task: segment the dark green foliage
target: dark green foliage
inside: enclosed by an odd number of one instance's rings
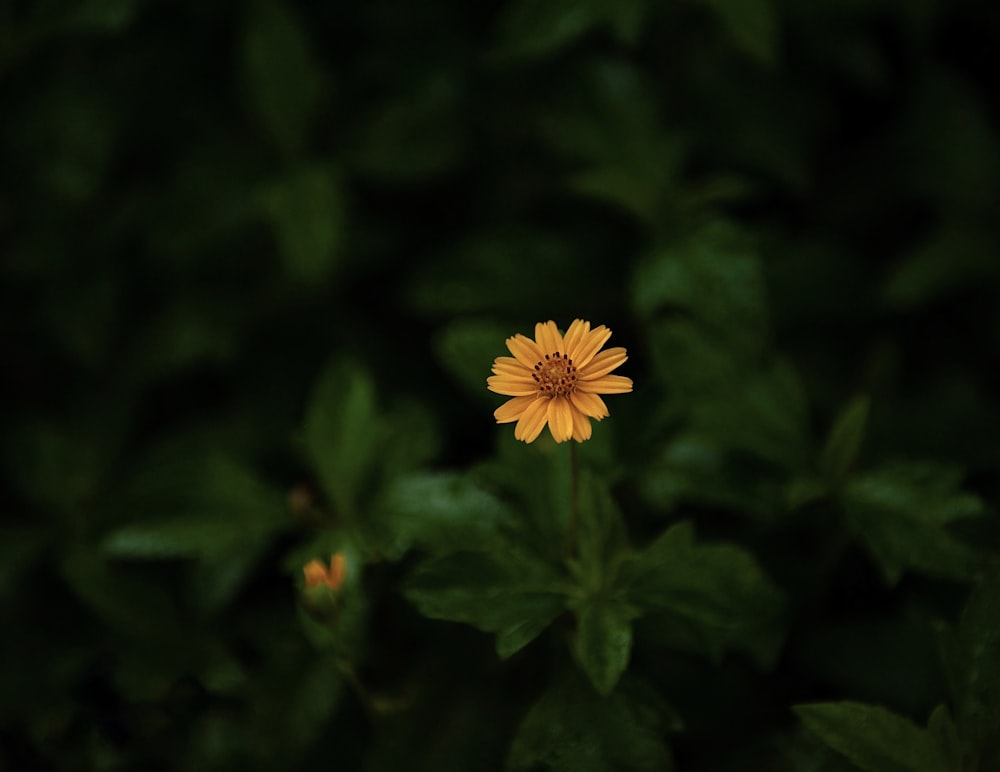
[[[322,90],[325,85],[320,63],[313,52],[310,41],[296,10],[290,5],[274,0],[257,0],[249,3],[242,31],[243,88],[248,102],[278,147],[284,152],[293,153],[302,148],[315,113],[322,100]]]
[[[999,104],[993,84],[1000,15],[982,0],[668,0],[506,0],[494,3],[100,0],[0,1],[0,544],[0,769],[691,770],[990,772],[1000,769],[1000,400]],[[635,391],[605,398],[611,413],[580,446],[517,442],[491,415],[504,400],[485,385],[506,338],[551,318],[564,330],[577,317],[610,327]]]
[[[412,576],[406,590],[406,595],[424,615],[433,618],[464,622],[484,631],[497,633],[497,651],[503,657],[508,657],[535,638],[562,611],[563,601],[558,592],[558,578],[549,573],[544,566],[525,557],[508,552],[498,559],[483,553],[460,553],[425,562]]]
[[[948,727],[950,737],[956,735],[970,767],[979,759],[985,769],[1000,764],[1000,698],[995,687],[1000,674],[1000,616],[998,610],[1000,579],[994,574],[978,586],[963,611],[956,630],[944,626],[940,633],[942,651],[949,682],[951,702],[956,722],[956,728]]]
[[[668,771],[674,768],[665,741],[665,734],[669,728],[670,710],[649,693],[635,684],[627,684],[608,698],[603,698],[593,692],[586,683],[570,676],[554,684],[529,710],[514,736],[507,762],[507,770],[603,770],[607,769]]]
[[[374,385],[369,374],[356,364],[348,362],[335,362],[328,367],[314,388],[305,419],[303,437],[306,451],[318,478],[338,517],[350,520],[356,517],[363,485],[370,479],[383,433],[381,417],[375,401]]]
[[[929,573],[962,579],[972,578],[983,567],[984,557],[977,549],[950,534],[947,528],[951,523],[983,515],[983,505],[979,498],[958,489],[961,475],[955,471],[930,464],[897,463],[860,475],[848,484],[844,493],[843,505],[849,526],[878,560],[888,582],[897,583],[905,569],[912,568]]]
[[[709,546],[695,544],[691,524],[681,523],[670,528],[640,554],[633,568],[634,577],[629,589],[633,602],[658,618],[656,622],[680,645],[719,660],[727,649],[735,648],[747,651],[763,668],[772,662],[781,640],[780,620],[783,602],[781,591],[770,582],[749,554],[734,545]]]
[[[957,759],[948,757],[942,739],[931,730],[918,727],[910,721],[882,708],[848,702],[796,706],[795,710],[809,728],[833,748],[846,756],[860,768],[869,772],[948,772],[957,769]]]
[[[851,401],[841,412],[832,426],[823,449],[820,464],[821,471],[830,485],[837,486],[841,484],[856,461],[864,438],[870,405],[870,400],[866,397],[860,397]]]

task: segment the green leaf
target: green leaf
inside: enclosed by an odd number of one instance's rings
[[[597,60],[584,63],[573,76],[574,87],[563,91],[545,108],[541,118],[543,135],[552,152],[565,160],[568,171],[567,184],[570,190],[619,206],[650,226],[658,226],[662,207],[673,189],[683,158],[684,142],[660,125],[654,88],[636,67],[612,60]]]
[[[627,537],[623,518],[604,481],[584,468],[578,473],[576,499],[579,512],[578,531],[576,535],[576,552],[578,556],[579,578],[588,593],[599,593],[614,586],[618,571],[618,564],[627,547]],[[560,492],[568,489],[562,486]]]
[[[144,0],[83,0],[69,13],[64,22],[67,26],[76,31],[120,34],[130,26],[141,6],[145,4]]]
[[[373,383],[368,373],[358,365],[344,360],[335,360],[326,368],[315,386],[306,411],[304,430],[305,448],[324,490],[340,516],[350,518],[356,514],[360,495],[372,471],[378,447],[379,424]]]
[[[737,382],[741,372],[746,372],[752,363],[731,346],[724,337],[707,329],[693,319],[672,319],[653,322],[649,332],[651,355],[658,379],[664,384],[680,409],[688,409],[707,394],[719,392]]]
[[[551,568],[509,546],[505,550],[498,549],[493,553],[464,552],[424,561],[414,572],[406,583],[404,595],[427,617],[465,623],[483,631],[498,633],[497,649],[501,656],[509,656],[531,641],[565,609],[564,582]]]
[[[658,215],[659,190],[644,179],[637,179],[632,171],[620,167],[594,168],[593,169],[575,174],[570,178],[569,185],[570,189],[588,197],[609,202],[632,214],[641,221],[653,223]]]
[[[117,529],[104,539],[102,546],[105,553],[117,557],[156,559],[180,557],[212,559],[224,554],[237,551],[247,545],[247,534],[241,531],[235,522],[217,519],[207,521],[200,518],[179,518],[159,522],[143,522]]]
[[[639,263],[632,277],[632,306],[644,317],[653,317],[665,311],[682,312],[697,322],[734,352],[754,354],[762,351],[769,342],[770,326],[764,280],[759,260],[741,235],[726,225],[717,223],[704,228],[688,239],[659,248]]]
[[[315,285],[328,277],[337,263],[346,225],[342,190],[338,176],[331,170],[320,165],[300,167],[273,183],[264,190],[261,199],[265,214],[270,223],[279,252],[289,277],[303,285]]]
[[[639,554],[633,570],[628,599],[637,607],[662,620],[664,625],[675,627],[676,642],[718,660],[726,649],[739,649],[747,652],[760,667],[770,667],[782,638],[781,621],[784,605],[784,595],[763,573],[751,555],[735,545],[695,545],[693,527],[688,523],[680,523],[671,527]]]
[[[527,59],[548,56],[571,45],[593,29],[602,26],[610,25],[621,41],[627,44],[634,43],[646,12],[646,3],[642,0],[550,0],[541,4],[530,0],[519,0],[506,6],[499,22],[500,33],[499,52],[502,56]]]
[[[979,497],[960,491],[961,474],[956,470],[938,465],[923,463],[898,463],[885,466],[852,480],[844,490],[843,505],[849,527],[862,541],[879,563],[888,582],[893,585],[907,569],[958,579],[971,579],[983,564],[983,556],[974,548],[961,541],[946,529],[951,523],[981,515],[984,507]]]
[[[502,51],[508,55],[524,57],[543,56],[569,44],[583,35],[600,21],[599,13],[595,13],[595,3],[584,0],[555,0],[545,3],[535,3],[528,0],[522,0],[507,5],[499,22]]]
[[[390,443],[380,450],[380,460],[387,479],[413,472],[434,458],[441,450],[441,437],[437,422],[437,416],[427,405],[408,397],[404,397],[391,406],[387,415],[387,425],[405,427],[407,441]]]
[[[995,282],[1000,275],[995,256],[995,242],[992,234],[976,221],[970,222],[963,219],[956,222],[948,222],[937,231],[920,240],[919,245],[900,260],[888,278],[882,293],[886,305],[891,309],[905,311],[917,309],[958,296],[962,293],[972,291],[986,283]]]
[[[891,704],[905,711],[921,710],[940,698],[944,687],[940,665],[939,648],[925,617],[910,610],[887,610],[876,617],[839,617],[827,615],[796,638],[794,660],[808,668],[811,675],[818,683],[835,684],[840,693],[854,695],[861,701],[870,700]]]
[[[463,319],[454,321],[434,336],[433,345],[435,354],[441,364],[469,394],[479,397],[484,401],[496,402],[500,397],[487,390],[486,378],[491,374],[491,367],[496,357],[509,355],[503,343],[511,334],[510,329],[492,321]]]
[[[565,239],[546,232],[521,228],[513,229],[504,228],[484,231],[460,243],[451,251],[425,266],[407,283],[407,302],[419,312],[448,320],[465,315],[524,313],[529,319],[534,318],[535,309],[551,303],[550,288],[564,281],[577,256]],[[516,330],[506,329],[493,356],[504,354],[503,340]],[[533,281],[524,283],[525,266],[530,266]]]
[[[944,627],[940,634],[944,662],[949,682],[956,723],[963,748],[970,757],[1000,761],[1000,698],[1000,574],[993,574],[975,588],[962,612],[956,632]],[[945,723],[944,736],[950,731]]]
[[[554,620],[563,610],[561,601],[557,609],[555,602],[550,607],[540,606],[539,612],[509,624],[497,632],[496,643],[496,649],[498,656],[502,659],[507,659],[519,651],[540,635]]]
[[[909,720],[883,708],[851,702],[798,705],[793,708],[805,725],[828,745],[868,772],[954,772],[955,767],[950,763],[944,747],[938,736],[930,731],[919,727]]]
[[[961,745],[957,730],[948,707],[943,704],[934,709],[928,721],[928,729],[938,740],[946,757],[950,760],[949,769],[962,770],[962,756]]]
[[[774,64],[778,36],[777,15],[772,0],[705,0],[713,9],[726,29],[735,45],[748,55],[764,64]]]
[[[506,768],[512,772],[546,769],[555,772],[604,772],[611,769],[632,772],[668,772],[674,768],[671,755],[663,739],[667,731],[669,710],[652,691],[640,685],[626,682],[608,697],[600,697],[584,682],[575,677],[568,677],[546,692],[528,712],[518,729],[510,748]]]
[[[500,501],[468,476],[455,473],[416,473],[393,480],[379,500],[377,509],[379,521],[385,532],[384,548],[389,556],[398,557],[412,547],[418,547],[434,554],[463,551],[488,550],[499,542],[501,529],[511,521],[510,512]]]
[[[689,182],[684,189],[677,191],[678,201],[676,207],[688,217],[697,216],[706,211],[710,212],[715,211],[721,206],[736,204],[756,198],[760,184],[743,175],[730,172],[711,174]]]
[[[242,42],[242,56],[245,87],[251,106],[280,149],[288,152],[295,151],[303,144],[322,95],[324,77],[301,22],[289,5],[279,0],[256,0],[250,5]]]
[[[750,455],[767,462],[784,471],[798,472],[806,469],[810,453],[806,401],[798,373],[788,361],[778,360],[768,367],[745,375],[725,392],[705,394],[691,404],[691,431],[726,450]]]
[[[869,409],[869,400],[867,396],[861,396],[849,403],[839,414],[827,438],[820,462],[821,469],[827,480],[835,485],[843,481],[856,459],[864,437]]]
[[[658,120],[655,84],[650,82],[639,68],[620,60],[601,58],[584,61],[574,75],[574,87],[557,95],[542,114],[542,128],[545,140],[556,154],[577,162],[585,162],[593,168],[623,168],[645,179],[655,179],[668,172],[670,168],[651,170],[642,165],[652,161],[663,148],[664,134]]]
[[[399,93],[386,95],[375,101],[370,109],[353,120],[357,128],[350,143],[349,161],[358,172],[372,177],[399,183],[404,183],[444,174],[456,167],[464,160],[468,142],[463,100],[465,86],[460,77],[461,67],[435,69],[426,73],[415,72],[406,79],[407,88]]]
[[[654,457],[640,479],[643,498],[659,512],[675,512],[685,503],[703,505],[718,508],[761,521],[773,520],[787,509],[787,490],[782,479],[771,479],[729,457],[718,445],[707,438],[691,434],[680,434],[662,447],[658,456]]]
[[[233,316],[235,308],[214,294],[208,297],[190,294],[162,309],[150,319],[130,365],[135,380],[151,381],[169,374],[199,365],[228,363],[232,358],[238,345],[241,323]]]
[[[84,549],[78,549],[66,556],[61,565],[61,571],[68,587],[99,619],[126,636],[154,640],[161,646],[176,645],[176,637],[182,628],[176,607],[164,584],[136,572],[134,566],[117,565]]]
[[[234,759],[254,758],[266,766],[282,766],[282,760],[305,757],[311,749],[320,744],[334,722],[336,709],[347,695],[349,681],[337,656],[329,653],[311,657],[308,649],[284,639],[281,644],[286,647],[287,657],[267,660],[257,667],[254,690],[267,695],[267,699],[255,701],[247,706],[246,715],[240,722],[243,733],[241,752]],[[232,766],[232,759],[225,766]]]
[[[500,431],[497,438],[498,454],[496,458],[476,468],[477,477],[489,483],[491,488],[501,492],[516,514],[516,528],[522,544],[529,545],[535,553],[554,565],[564,565],[568,554],[570,535],[571,486],[573,477],[571,457],[573,450],[570,443],[556,444],[546,437],[528,446],[514,439],[512,431]],[[601,586],[604,569],[602,560],[588,561],[588,569],[596,569],[588,586],[595,588]],[[590,447],[599,450],[599,436],[596,432],[591,440],[575,448],[582,464],[587,458]],[[592,506],[589,501],[577,501],[580,508]],[[577,583],[586,584],[577,574]],[[583,568],[577,559],[574,567]],[[597,465],[604,461],[598,456]],[[593,538],[599,538],[599,529]]]
[[[285,734],[294,751],[300,752],[316,742],[329,728],[333,713],[346,692],[346,685],[340,663],[331,655],[318,660],[303,673],[288,705],[288,711],[283,718]]]
[[[200,561],[190,566],[190,601],[206,619],[219,613],[231,602],[251,577],[253,570],[257,567],[268,544],[266,540],[259,538],[254,544],[248,540],[236,545],[237,548],[215,557],[211,560]]]
[[[211,560],[246,551],[254,552],[287,524],[287,506],[282,493],[264,482],[243,464],[216,452],[194,453],[187,457],[176,457],[169,448],[150,456],[134,478],[119,490],[115,507],[131,514],[131,521],[111,531],[102,542],[102,552],[109,556],[137,559],[198,558]],[[143,517],[135,520],[136,513],[142,513]]]
[[[608,695],[613,691],[628,664],[632,645],[632,629],[631,620],[637,615],[635,609],[619,601],[602,598],[587,599],[575,612],[577,625],[574,636],[574,650],[581,667],[599,694]]]

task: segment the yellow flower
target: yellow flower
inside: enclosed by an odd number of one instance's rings
[[[342,584],[346,575],[346,563],[344,554],[339,552],[331,556],[329,568],[321,561],[316,558],[303,567],[306,587],[311,589],[323,584],[331,590],[337,590]]]
[[[606,405],[599,395],[632,392],[631,378],[608,374],[627,360],[626,348],[617,347],[599,351],[612,334],[604,325],[592,329],[589,322],[575,319],[563,337],[553,321],[535,324],[535,341],[520,334],[507,339],[506,344],[513,356],[496,358],[487,382],[490,390],[513,398],[498,408],[494,414],[498,423],[516,422],[515,438],[529,443],[535,440],[547,423],[556,443],[572,439],[581,442],[591,437],[590,419],[600,420],[609,415]]]

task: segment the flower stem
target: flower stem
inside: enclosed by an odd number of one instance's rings
[[[578,475],[577,442],[569,441],[570,451],[570,518],[566,551],[568,557],[572,557],[576,550],[579,526],[578,485]]]
[[[342,659],[338,661],[338,667],[342,675],[353,690],[369,719],[374,719],[378,712],[376,700],[366,686],[360,679],[352,664],[346,660]]]

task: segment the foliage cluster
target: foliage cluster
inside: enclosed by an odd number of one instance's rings
[[[1000,405],[999,106],[990,79],[1000,28],[996,7],[976,0],[548,0],[310,3],[293,0],[0,0],[0,305],[3,309],[0,568],[0,767],[13,769],[702,770],[985,772],[1000,770]],[[576,451],[543,438],[527,446],[493,423],[485,378],[506,337],[549,318],[564,327],[576,316],[612,327],[636,391],[609,399],[612,413]],[[343,554],[343,583],[304,587],[302,566]]]

